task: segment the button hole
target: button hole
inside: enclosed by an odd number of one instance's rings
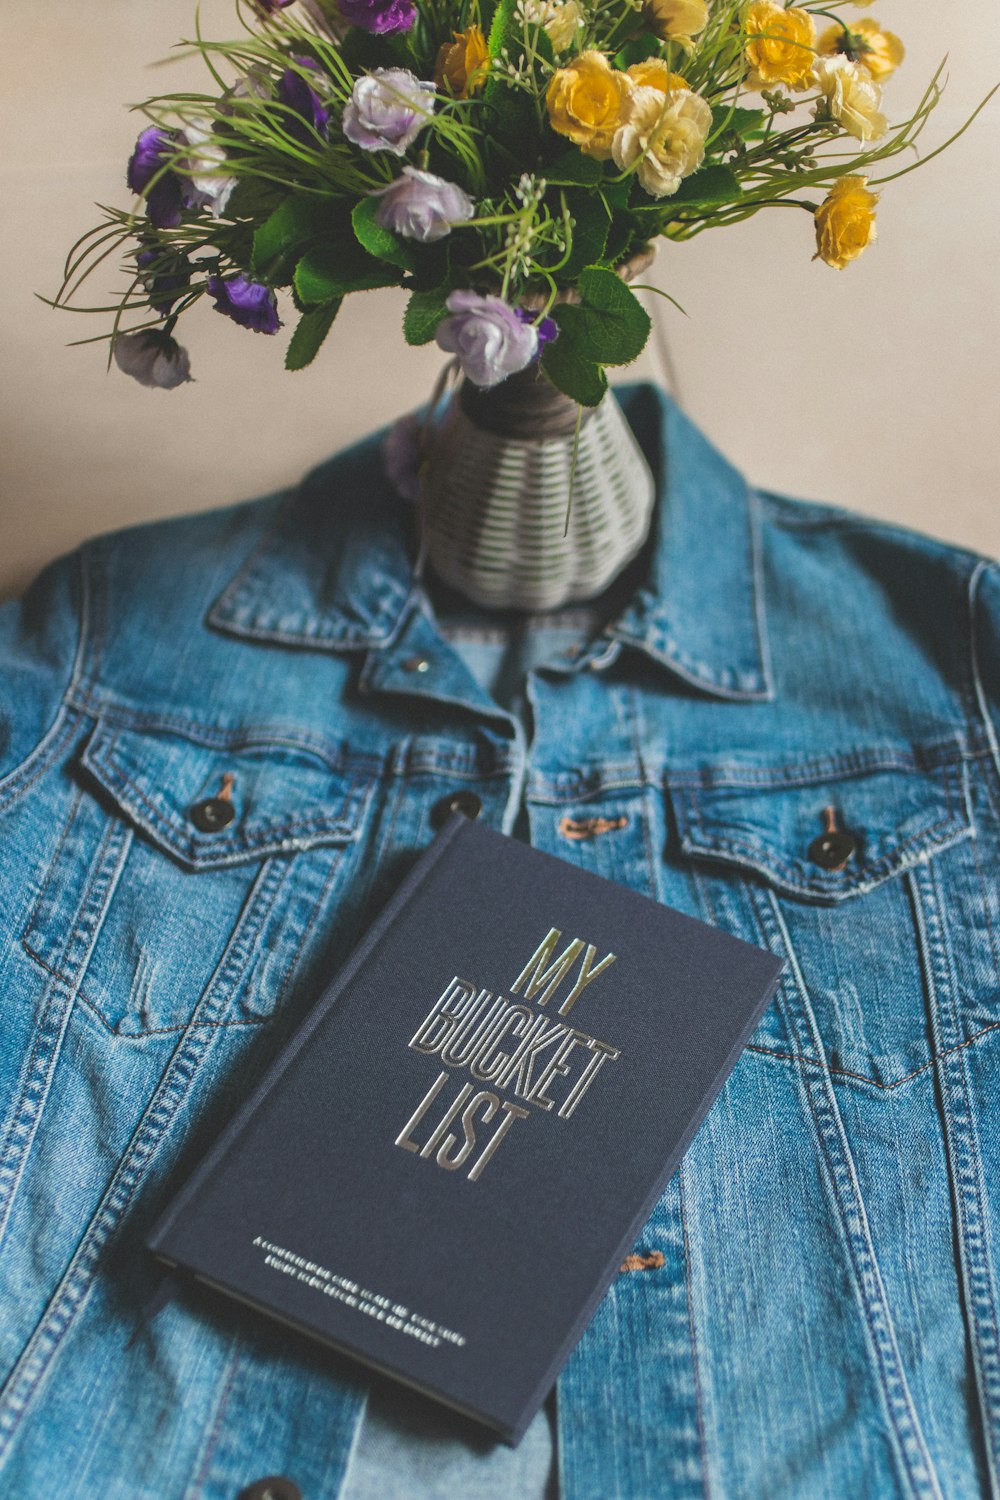
[[[565,814],[559,821],[558,828],[560,833],[568,839],[575,840],[589,839],[598,835],[626,827],[629,819],[624,815],[614,818],[608,818],[599,816],[581,819],[575,819]]]
[[[619,1268],[621,1272],[628,1272],[659,1269],[665,1265],[665,1255],[659,1251],[652,1251],[646,1254],[633,1253],[627,1256]]]

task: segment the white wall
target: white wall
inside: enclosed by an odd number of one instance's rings
[[[0,539],[0,592],[21,588],[44,561],[98,530],[247,497],[294,479],[312,462],[425,398],[444,357],[435,348],[407,349],[400,334],[403,293],[379,292],[349,299],[316,366],[292,376],[281,369],[286,333],[270,340],[236,328],[205,305],[184,320],[197,382],[172,393],[144,390],[117,372],[104,375],[104,347],[66,348],[67,341],[103,331],[104,322],[51,311],[32,295],[54,293],[68,245],[96,219],[93,201],[128,204],[123,169],[141,121],[122,106],[149,93],[201,85],[201,65],[192,60],[150,67],[191,30],[196,0],[100,0],[5,0],[0,182],[5,222],[0,349]],[[655,276],[686,307],[687,318],[650,296],[658,338],[623,378],[651,375],[676,391],[691,414],[755,483],[885,516],[992,554],[1000,553],[1000,354],[1000,212],[995,184],[1000,153],[1000,95],[950,152],[883,190],[877,246],[841,274],[810,260],[814,246],[808,215],[779,211],[679,246],[662,245]],[[881,0],[873,13],[907,41],[910,57],[886,90],[891,118],[908,112],[942,53],[950,52],[948,90],[922,141],[926,151],[953,132],[1000,75],[994,0],[953,0],[936,7]],[[233,35],[232,0],[201,0],[203,30],[218,36]],[[118,281],[110,270],[93,278],[91,292],[110,293]]]

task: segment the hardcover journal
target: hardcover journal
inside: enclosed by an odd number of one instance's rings
[[[781,963],[769,953],[455,812],[417,861],[382,913],[155,1226],[146,1244],[162,1259],[487,1424],[513,1445],[524,1433],[636,1238],[774,990]]]

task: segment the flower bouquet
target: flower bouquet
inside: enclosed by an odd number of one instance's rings
[[[105,208],[104,221],[73,247],[57,302],[65,305],[88,273],[118,248],[125,252],[128,286],[115,312],[109,337],[116,364],[147,386],[175,387],[190,378],[189,356],[173,336],[180,316],[201,296],[243,329],[270,335],[294,315],[286,367],[299,370],[313,361],[348,294],[396,285],[410,291],[402,330],[409,344],[437,343],[456,357],[468,382],[488,388],[537,361],[552,384],[584,407],[599,404],[607,386],[606,367],[632,362],[649,337],[650,317],[619,270],[648,264],[648,247],[737,222],[767,207],[794,206],[814,222],[817,257],[840,270],[874,239],[879,163],[913,146],[940,94],[939,68],[912,116],[891,129],[882,111],[881,87],[904,58],[900,40],[857,9],[868,0],[826,0],[807,8],[748,0],[259,0],[236,6],[242,34],[234,41],[192,40],[211,72],[213,91],[159,96],[141,106],[148,120],[127,166],[128,185],[141,201],[133,209]]]

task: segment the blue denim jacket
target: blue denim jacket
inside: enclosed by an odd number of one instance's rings
[[[560,648],[525,674],[523,718],[486,689],[414,576],[411,515],[383,478],[377,435],[337,455],[288,494],[99,539],[45,571],[22,604],[0,610],[0,1288],[0,1492],[22,1500],[232,1500],[264,1475],[286,1475],[306,1500],[338,1500],[363,1419],[369,1382],[358,1368],[311,1341],[207,1290],[186,1292],[149,1323],[140,1316],[159,1274],[139,1248],[143,1234],[429,838],[441,799],[472,790],[494,826],[772,949],[786,960],[782,985],[643,1233],[557,1383],[558,1485],[563,1500],[657,1500],[661,1497],[967,1497],[996,1493],[1000,1452],[1000,1037],[1000,744],[1000,568],[975,556],[849,512],[755,491],[656,388],[638,383],[619,394],[659,486],[654,532],[614,609],[592,636]],[[216,832],[198,829],[190,809],[226,788],[236,816]],[[846,836],[847,858],[830,861],[815,842],[827,830]]]

